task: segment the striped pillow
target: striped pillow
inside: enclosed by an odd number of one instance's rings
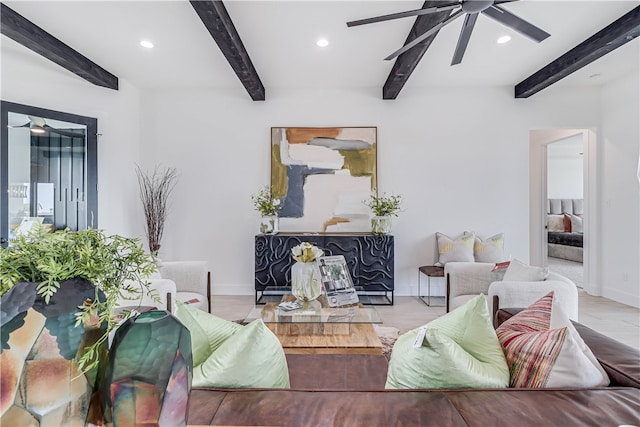
[[[582,387],[605,386],[609,383],[608,377],[591,351],[586,345],[566,315],[554,301],[553,291],[505,322],[495,331],[503,347],[510,371],[510,387],[527,388],[562,387]]]

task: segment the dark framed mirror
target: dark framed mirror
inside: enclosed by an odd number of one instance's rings
[[[75,230],[98,227],[97,198],[97,119],[89,117],[5,101],[1,101],[0,156],[0,241],[3,246],[21,233],[25,233],[36,224],[41,224],[51,230],[68,228]]]

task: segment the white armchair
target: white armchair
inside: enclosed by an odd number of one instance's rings
[[[526,307],[553,290],[555,298],[569,318],[578,321],[578,294],[575,284],[567,278],[556,273],[550,272],[544,281],[503,281],[504,271],[491,271],[496,264],[489,263],[453,262],[446,264],[445,269],[447,302],[446,300],[447,311],[453,310],[475,296],[481,293],[488,297],[488,307],[495,322],[495,314],[500,307]]]
[[[163,261],[159,268],[159,273],[162,279],[167,279],[175,283],[176,290],[175,294],[171,294],[171,311],[173,311],[175,300],[186,302],[204,311],[211,312],[211,275],[208,268],[208,263],[204,261]]]
[[[154,275],[146,280],[150,283],[149,287],[155,296],[152,297],[143,291],[135,298],[128,298],[126,294],[118,300],[118,306],[132,308],[139,306],[148,307],[155,307],[155,309],[172,311],[173,305],[172,301],[175,301],[176,295],[176,285],[172,280],[159,278],[159,275]],[[136,282],[129,282],[129,284],[135,288],[139,286]]]

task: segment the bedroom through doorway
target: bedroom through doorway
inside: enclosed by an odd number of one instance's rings
[[[547,145],[547,264],[552,271],[556,271],[572,280],[578,287],[583,288],[584,278],[583,258],[584,224],[584,142],[581,133],[553,141]]]
[[[529,131],[530,150],[529,154],[530,178],[529,188],[530,194],[530,261],[532,265],[547,266],[551,269],[569,277],[579,286],[592,295],[602,295],[601,283],[597,280],[599,272],[598,259],[598,199],[596,190],[597,158],[596,133],[590,129],[539,129]],[[555,242],[556,246],[550,250],[549,231],[549,220],[555,221],[555,229],[562,229],[560,237],[570,238],[569,226],[577,236],[582,223],[582,245],[576,235],[570,245],[568,241]],[[559,215],[552,218],[549,215]]]

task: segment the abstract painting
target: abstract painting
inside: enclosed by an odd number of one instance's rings
[[[279,213],[280,232],[366,232],[371,230],[369,208],[363,203],[376,188],[377,170],[377,127],[334,127],[322,128],[300,127],[272,127],[271,132],[271,183],[273,194],[281,199],[282,207]]]

